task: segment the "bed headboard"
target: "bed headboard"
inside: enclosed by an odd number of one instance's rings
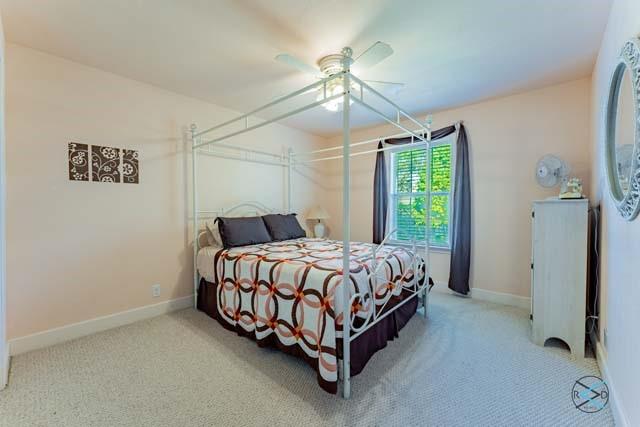
[[[226,208],[215,210],[201,210],[197,211],[199,228],[198,245],[201,248],[209,245],[206,234],[207,233],[206,226],[206,222],[212,222],[218,217],[232,217],[255,216],[260,216],[277,212],[277,209],[272,209],[259,202],[253,201],[245,202]]]
[[[225,208],[217,210],[202,210],[198,211],[198,220],[207,220],[214,219],[220,216],[231,217],[254,216],[260,216],[276,212],[276,211],[259,202],[252,201],[241,203],[228,208]]]

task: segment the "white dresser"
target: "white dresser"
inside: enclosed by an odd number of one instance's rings
[[[556,338],[566,342],[574,356],[583,358],[585,345],[586,285],[588,245],[588,199],[562,200],[555,198],[533,202],[532,221],[531,291],[532,297],[531,317],[532,321],[532,340],[542,347],[548,338]]]

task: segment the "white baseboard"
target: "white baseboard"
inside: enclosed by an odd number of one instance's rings
[[[528,297],[524,297],[512,294],[491,291],[479,288],[471,288],[470,293],[466,296],[473,299],[490,302],[522,308],[528,310],[530,310],[531,299]],[[448,289],[446,282],[435,282],[434,290],[440,292],[451,293],[459,295]]]
[[[598,339],[596,342],[596,359],[601,372],[602,376],[608,387],[610,396],[609,397],[609,404],[611,408],[614,419],[615,425],[621,427],[627,427],[631,425],[629,422],[621,402],[617,399],[618,395],[615,388],[615,385],[609,371],[607,363],[607,359],[604,355],[604,351],[601,343]]]
[[[9,351],[10,355],[16,355],[50,346],[99,332],[168,313],[174,311],[184,309],[193,306],[193,295],[121,312],[84,321],[13,339],[9,341]]]
[[[531,306],[531,300],[529,297],[525,297],[512,294],[498,292],[477,288],[471,288],[471,294],[472,298],[479,300],[491,302],[506,305],[518,307],[523,309],[530,310]]]
[[[433,291],[441,293],[448,293],[446,294],[452,293],[452,291],[448,289],[447,284],[446,282],[436,281],[434,281],[434,286],[431,291]]]
[[[8,346],[5,346],[4,350],[4,354],[0,355],[2,362],[0,362],[0,390],[2,390],[7,386],[8,382],[9,371],[10,365],[10,359]]]

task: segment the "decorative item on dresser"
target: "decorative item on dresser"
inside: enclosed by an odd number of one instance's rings
[[[548,154],[538,160],[535,173],[537,183],[541,186],[547,188],[552,188],[567,181],[570,169],[566,162],[554,155]]]
[[[582,190],[582,181],[578,178],[575,177],[568,180],[565,186],[564,185],[559,196],[560,199],[580,199],[583,197]]]
[[[314,227],[314,237],[321,238],[325,237],[325,227],[322,221],[330,217],[326,210],[320,206],[313,207],[308,213],[307,218],[313,220],[318,220]]]
[[[585,347],[586,285],[588,234],[588,199],[561,200],[552,198],[533,202],[532,221],[531,299],[532,339],[537,344],[543,346],[549,338],[561,339],[568,345],[572,354],[583,359]]]

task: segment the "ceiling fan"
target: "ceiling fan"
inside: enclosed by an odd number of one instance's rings
[[[353,51],[351,47],[344,47],[340,54],[331,54],[320,58],[317,62],[317,67],[310,65],[296,57],[286,53],[275,56],[276,61],[283,63],[305,73],[320,79],[325,78],[338,73],[342,71],[343,63],[346,60],[350,65],[357,64],[359,69],[364,69],[372,67],[376,65],[394,53],[390,45],[381,41],[377,41],[354,60],[352,59]],[[404,87],[404,83],[391,82],[374,80],[363,80],[363,81],[377,85],[381,85],[394,88],[396,93]],[[327,88],[327,95],[330,96],[343,92],[342,82],[337,79],[330,82],[330,87]],[[328,111],[337,111],[343,101],[341,98],[322,104]],[[318,97],[318,101],[323,100],[323,93],[319,93]]]

